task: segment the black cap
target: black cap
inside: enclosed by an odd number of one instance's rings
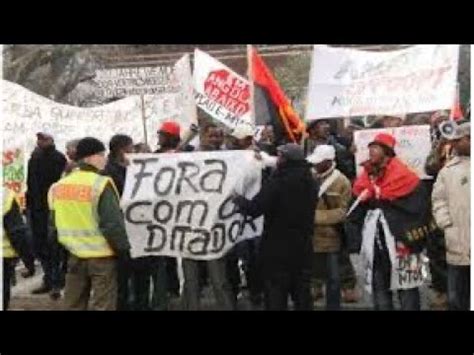
[[[97,139],[92,137],[87,137],[80,140],[77,145],[76,152],[76,160],[80,160],[85,158],[105,151],[106,149],[103,143]]]

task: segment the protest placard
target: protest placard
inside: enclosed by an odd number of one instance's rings
[[[412,169],[422,178],[430,178],[425,173],[424,168],[426,161],[431,149],[430,126],[426,125],[419,126],[404,126],[395,128],[360,130],[354,132],[354,143],[356,147],[356,151],[355,158],[358,175],[362,170],[361,164],[369,159],[369,154],[368,144],[373,141],[376,135],[380,133],[388,133],[394,136],[397,142],[395,147],[395,151],[398,157]]]
[[[194,56],[194,77],[195,99],[196,104],[207,113],[228,127],[232,128],[241,123],[253,123],[252,117],[250,87],[249,81],[245,79],[217,60],[196,48]]]
[[[419,254],[397,255],[395,265],[392,266],[391,279],[391,290],[410,289],[422,286],[426,280],[428,271],[428,260],[423,252]]]
[[[135,67],[119,68],[103,69],[97,70],[94,80],[98,87],[97,91],[100,96],[111,99],[116,98],[122,98],[135,95],[153,95],[165,93],[176,93],[180,91],[180,86],[172,66],[161,66],[149,67]]]
[[[315,45],[313,53],[307,101],[306,120],[313,120],[319,118],[362,116],[375,114],[390,115],[433,111],[443,109],[451,109],[455,93],[458,68],[459,45],[417,45],[404,49],[387,52],[374,52],[343,48],[335,48],[322,45]]]
[[[111,137],[115,134],[128,134],[137,142],[144,141],[144,136],[141,117],[141,105],[139,97],[131,97],[98,107],[84,108],[61,104],[36,94],[19,85],[4,80],[2,84],[3,94],[3,116],[4,149],[15,149],[19,147],[24,147],[27,159],[36,146],[36,132],[47,132],[53,136],[57,149],[64,152],[66,143],[70,140],[90,136],[100,139],[107,145]]]
[[[197,110],[194,98],[193,80],[189,55],[187,54],[177,61],[173,68],[173,76],[177,83],[178,91],[166,92],[159,94],[144,96],[145,112],[145,116],[147,128],[148,140],[151,146],[156,146],[157,142],[157,131],[160,125],[165,121],[174,121],[180,124],[181,128],[181,139],[188,135],[191,125],[197,125]]]
[[[164,255],[201,260],[209,260],[222,257],[235,244],[243,240],[259,236],[262,231],[263,217],[253,220],[238,213],[232,199],[234,191],[251,199],[259,190],[261,181],[261,167],[251,151],[225,151],[223,152],[207,152],[163,154],[134,154],[130,156],[130,165],[127,170],[126,184],[121,202],[125,217],[127,233],[132,246],[131,253],[133,258],[151,255]]]

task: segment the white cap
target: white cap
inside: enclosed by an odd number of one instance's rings
[[[255,133],[255,130],[253,126],[249,124],[245,123],[240,123],[242,124],[237,125],[233,131],[232,130],[231,136],[238,139],[243,139],[247,137],[253,137]]]
[[[334,147],[330,145],[318,145],[314,150],[312,154],[308,157],[307,156],[307,161],[313,165],[318,164],[326,160],[335,160],[336,155]]]

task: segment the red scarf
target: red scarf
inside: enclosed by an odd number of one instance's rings
[[[397,158],[395,157],[390,159],[390,160],[383,170],[382,174],[374,180],[372,181],[369,176],[368,169],[370,172],[370,164],[366,164],[364,167],[363,173],[357,177],[353,187],[353,193],[358,197],[363,191],[367,190],[367,195],[363,200],[374,198],[377,198],[377,194],[376,190],[380,189],[378,194],[378,198],[384,200],[394,200],[398,198],[403,197],[413,192],[418,185],[420,181],[419,177]]]

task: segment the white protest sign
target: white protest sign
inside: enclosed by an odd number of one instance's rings
[[[235,128],[236,125],[243,122],[248,123],[252,123],[250,88],[250,83],[245,79],[217,60],[196,48],[194,56],[194,77],[195,99],[197,105],[207,113],[230,128]]]
[[[261,179],[261,167],[251,151],[217,151],[209,152],[163,154],[134,154],[129,157],[131,163],[128,168],[126,182],[121,204],[124,212],[127,232],[132,247],[131,252],[133,258],[151,255],[163,255],[187,258],[198,260],[208,260],[220,258],[238,242],[261,235],[263,224],[263,216],[253,221],[235,212],[236,208],[232,200],[232,194],[236,192],[250,198],[257,194],[260,189]]]
[[[194,99],[193,84],[193,80],[189,55],[185,55],[172,67],[174,84],[170,87],[174,90],[176,87],[178,91],[164,92],[160,94],[144,96],[145,108],[145,113],[147,125],[148,141],[152,146],[156,146],[157,142],[157,135],[156,133],[163,121],[174,121],[180,124],[181,128],[181,139],[187,135],[192,124],[198,125],[197,120],[197,109]]]
[[[362,116],[375,114],[390,115],[433,111],[443,109],[451,109],[456,88],[459,51],[459,45],[416,45],[405,49],[387,52],[373,52],[342,48],[333,48],[322,45],[315,45],[313,53],[307,100],[306,120],[311,120],[319,118]]]
[[[397,255],[395,265],[393,265],[391,273],[391,290],[410,289],[422,286],[427,278],[428,261],[425,255],[423,253],[419,254]]]
[[[157,94],[179,92],[180,88],[172,66],[158,66],[154,67],[138,67],[103,69],[97,70],[94,80],[98,88],[99,95],[105,98],[123,98],[127,96],[140,95],[155,95]]]
[[[355,159],[358,175],[362,170],[361,164],[369,159],[369,153],[368,144],[372,142],[377,134],[382,133],[388,133],[394,136],[396,140],[395,152],[400,159],[417,173],[422,178],[428,178],[424,170],[425,163],[431,149],[430,127],[427,125],[419,126],[404,126],[395,128],[360,130],[354,132],[354,142],[356,149]]]

